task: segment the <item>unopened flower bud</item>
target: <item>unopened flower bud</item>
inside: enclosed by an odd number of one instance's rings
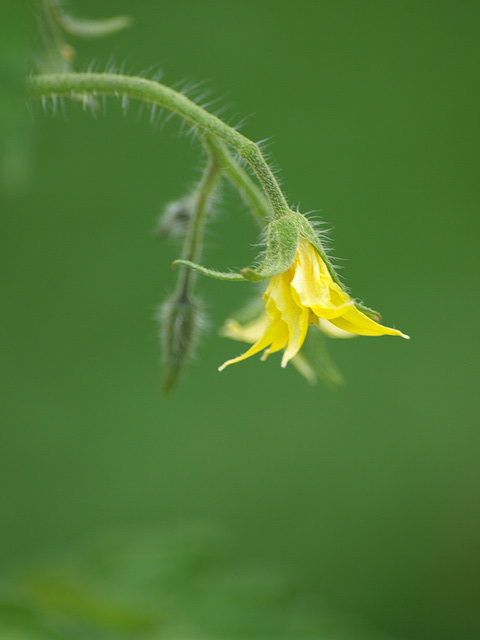
[[[192,216],[194,205],[194,200],[191,195],[177,201],[171,202],[166,205],[164,210],[160,217],[156,230],[156,235],[161,238],[181,237],[186,234]]]
[[[189,295],[180,295],[176,293],[166,300],[160,308],[159,317],[161,324],[161,333],[163,357],[163,369],[162,390],[165,395],[169,394],[173,389],[183,371],[184,367],[194,354],[201,328],[205,325],[203,307],[199,300]]]

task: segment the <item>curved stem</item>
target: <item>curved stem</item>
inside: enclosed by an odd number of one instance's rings
[[[125,96],[157,104],[162,107],[179,115],[195,127],[211,134],[236,150],[240,156],[246,160],[255,173],[272,207],[272,216],[277,219],[289,211],[289,207],[275,178],[257,145],[212,114],[207,112],[185,96],[160,83],[142,78],[111,74],[81,73],[49,74],[32,76],[27,79],[27,86],[31,97],[39,98],[50,95],[77,98],[82,95],[104,95]]]
[[[207,148],[213,155],[221,166],[226,176],[239,191],[249,205],[252,213],[259,224],[264,227],[272,215],[271,208],[261,189],[257,185],[250,176],[238,163],[227,148],[224,143],[211,136],[205,136],[203,142]]]

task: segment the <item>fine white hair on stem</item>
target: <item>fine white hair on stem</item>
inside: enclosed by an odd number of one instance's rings
[[[150,123],[151,124],[153,124],[155,120],[155,117],[157,108],[157,104],[155,103],[151,103]]]
[[[97,61],[95,58],[91,60],[87,68],[87,73],[91,73],[96,71],[97,65]]]
[[[66,102],[64,97],[61,97],[60,100],[60,108],[62,115],[63,118],[65,122],[68,122],[68,120],[66,108]]]

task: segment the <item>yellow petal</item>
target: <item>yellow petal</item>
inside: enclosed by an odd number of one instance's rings
[[[279,351],[284,348],[288,341],[289,337],[288,329],[286,324],[279,319],[276,325],[277,332],[275,338],[270,346],[265,351],[261,358],[263,362],[271,354]]]
[[[330,321],[322,318],[318,318],[318,326],[321,331],[326,335],[331,338],[339,338],[343,339],[356,337],[354,333],[347,331],[336,326]]]
[[[255,354],[264,349],[281,338],[280,332],[283,329],[279,323],[270,327],[264,335],[243,354],[236,358],[227,361],[220,366],[218,370],[221,371],[230,365],[241,361]],[[281,347],[285,346],[286,340]]]
[[[225,337],[252,344],[258,341],[267,331],[270,323],[267,313],[262,313],[258,318],[242,326],[239,322],[233,319],[228,319],[220,330],[220,334]]]
[[[297,259],[294,266],[295,274],[292,280],[292,286],[298,294],[301,305],[308,307],[320,318],[330,319],[340,316],[346,308],[354,304],[348,295],[332,278],[325,263],[316,249],[308,241],[304,240],[298,244]]]
[[[408,339],[410,337],[397,330],[384,326],[378,323],[359,310],[355,307],[352,307],[339,317],[329,320],[332,324],[341,329],[360,335],[372,336],[389,335],[399,336]]]
[[[309,307],[318,318],[329,322],[339,330],[354,334],[375,336],[382,335],[394,335],[409,338],[404,333],[382,325],[376,322],[357,309],[349,296],[332,278],[324,261],[316,249],[307,241],[303,240],[299,243],[294,277],[291,284],[295,289],[301,304]]]
[[[271,317],[275,315],[275,310],[279,314],[282,321],[286,324],[288,331],[288,338],[287,347],[282,359],[282,367],[285,367],[289,360],[297,354],[304,342],[308,327],[309,310],[305,307],[298,304],[298,297],[293,297],[295,292],[290,285],[293,270],[289,269],[285,273],[275,277],[271,280],[268,288],[264,295],[267,311]]]

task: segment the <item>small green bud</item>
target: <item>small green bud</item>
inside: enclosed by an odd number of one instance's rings
[[[186,235],[189,225],[193,215],[195,204],[195,197],[189,196],[180,200],[168,203],[165,207],[163,212],[160,217],[155,233],[160,238],[182,237]]]
[[[202,302],[190,295],[175,293],[164,302],[159,311],[158,318],[161,324],[161,333],[163,360],[163,367],[162,390],[165,395],[169,394],[175,386],[187,363],[194,355],[200,332],[205,323],[205,319]]]

